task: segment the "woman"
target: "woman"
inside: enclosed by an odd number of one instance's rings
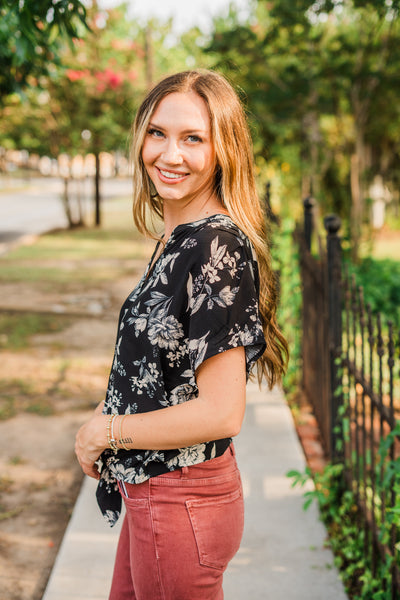
[[[140,282],[121,308],[115,354],[105,402],[101,403],[90,420],[77,432],[76,454],[85,474],[99,479],[97,498],[102,512],[112,526],[119,517],[122,497],[127,508],[116,557],[110,600],[218,600],[223,598],[222,581],[224,569],[239,548],[243,527],[243,502],[241,484],[231,439],[240,431],[245,408],[245,385],[253,366],[257,362],[259,381],[265,375],[270,386],[279,381],[284,370],[287,346],[276,324],[276,293],[265,242],[263,214],[257,197],[252,169],[252,150],[243,110],[234,90],[222,76],[210,71],[187,71],[164,79],[150,92],[139,109],[134,123],[132,155],[134,170],[134,221],[140,231],[158,240],[154,254]],[[151,215],[163,218],[164,234],[159,239],[146,222]]]

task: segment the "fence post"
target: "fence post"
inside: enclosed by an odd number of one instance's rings
[[[341,260],[341,242],[338,232],[341,226],[341,219],[335,215],[330,215],[324,218],[324,225],[327,232],[327,281],[328,303],[329,335],[330,386],[331,433],[331,443],[332,461],[337,462],[342,460],[344,455],[343,442],[343,433],[341,423],[343,417],[340,413],[340,409],[343,404],[342,381],[342,369],[339,363],[342,350],[342,315]]]
[[[314,202],[311,197],[306,197],[303,202],[304,210],[304,237],[306,246],[310,252],[311,249],[311,243],[313,227],[313,212]]]

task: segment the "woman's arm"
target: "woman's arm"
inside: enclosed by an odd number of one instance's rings
[[[123,422],[123,437],[132,439],[132,443],[124,443],[129,448],[148,450],[165,450],[185,447],[200,443],[234,436],[238,434],[244,417],[246,378],[245,352],[243,347],[229,349],[208,359],[197,368],[196,377],[199,393],[198,397],[181,404],[146,413],[127,415]],[[77,432],[75,450],[83,471],[88,475],[98,478],[99,476],[95,462],[104,449],[108,448],[106,429],[109,416],[96,414]],[[114,421],[114,436],[118,437],[121,415]]]

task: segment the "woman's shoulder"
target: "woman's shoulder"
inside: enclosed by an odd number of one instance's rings
[[[227,264],[233,261],[239,264],[252,263],[256,262],[252,246],[248,238],[228,215],[221,215],[212,216],[186,225],[181,228],[176,239],[179,258],[177,258],[177,267],[181,271],[195,271],[203,268],[205,264],[216,264],[222,261]]]
[[[197,242],[202,248],[204,244],[210,243],[217,238],[221,243],[238,246],[248,245],[249,241],[247,237],[234,222],[229,215],[221,214],[216,214],[198,221],[185,225],[184,230],[185,237]]]

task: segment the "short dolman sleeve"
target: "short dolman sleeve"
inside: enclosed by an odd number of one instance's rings
[[[249,374],[254,363],[265,351],[265,341],[258,307],[259,289],[259,280],[257,264],[250,243],[244,235],[236,234],[229,230],[207,227],[198,232],[195,237],[197,244],[193,251],[193,261],[187,279],[188,313],[189,320],[188,335],[188,346],[190,362],[194,372],[201,363],[210,357],[229,349],[241,346],[245,347],[247,374]]]

